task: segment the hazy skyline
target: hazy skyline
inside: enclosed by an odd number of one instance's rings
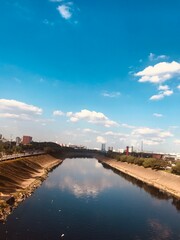
[[[180,19],[179,11],[180,2],[175,0],[158,1],[126,0],[100,1],[95,2],[78,0],[71,1],[57,0],[40,0],[36,1],[24,0],[8,0],[1,3],[0,16],[0,26],[1,32],[0,49],[0,134],[7,138],[26,135],[32,136],[34,141],[52,141],[60,143],[85,145],[90,148],[100,148],[102,142],[117,149],[133,145],[135,149],[140,149],[143,140],[144,150],[163,152],[180,152],[180,111],[178,104],[180,97],[180,33],[179,29]]]

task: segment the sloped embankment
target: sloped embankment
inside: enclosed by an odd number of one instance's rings
[[[19,202],[20,202],[30,195],[42,182],[47,176],[48,172],[52,170],[56,166],[60,164],[63,161],[53,157],[49,155],[38,155],[40,156],[28,157],[9,161],[1,162],[0,165],[0,220],[5,219],[7,215],[11,212],[12,208],[17,206]]]
[[[117,170],[133,177],[139,180],[165,192],[169,194],[170,194],[178,199],[180,199],[180,176],[175,175],[164,171],[158,170],[160,171],[153,170],[149,168],[144,168],[144,167],[132,164],[129,164],[125,162],[119,162],[113,159],[109,159],[104,157],[97,157],[97,159],[101,162]]]

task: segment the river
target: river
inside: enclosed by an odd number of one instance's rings
[[[179,206],[173,202],[173,199],[155,189],[133,179],[123,174],[118,174],[111,170],[103,167],[96,159],[90,158],[76,158],[72,159],[67,159],[51,173],[47,179],[43,182],[42,186],[37,189],[32,196],[20,204],[18,208],[14,210],[5,223],[0,223],[0,240],[54,240],[58,239],[77,240],[180,240],[180,213]]]

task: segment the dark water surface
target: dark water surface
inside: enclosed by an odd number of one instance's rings
[[[36,190],[34,194],[20,205],[9,217],[5,224],[0,223],[0,240],[43,240],[47,239],[52,240],[60,239],[75,240],[180,240],[180,213],[178,204],[175,205],[170,198],[156,190],[145,185],[122,174],[115,174],[112,170],[104,168],[96,159],[67,159],[57,168],[52,172],[40,188]]]

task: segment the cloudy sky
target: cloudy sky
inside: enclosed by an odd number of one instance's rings
[[[162,1],[152,0],[145,1],[141,0],[107,0],[89,1],[75,0],[71,1],[61,0],[7,0],[1,2],[0,16],[0,133],[7,138],[13,138],[17,136],[30,135],[37,141],[53,141],[66,144],[81,144],[93,148],[99,148],[104,143],[117,149],[133,145],[135,149],[140,149],[143,140],[144,150],[163,152],[180,152],[180,29],[179,0],[166,0]]]

